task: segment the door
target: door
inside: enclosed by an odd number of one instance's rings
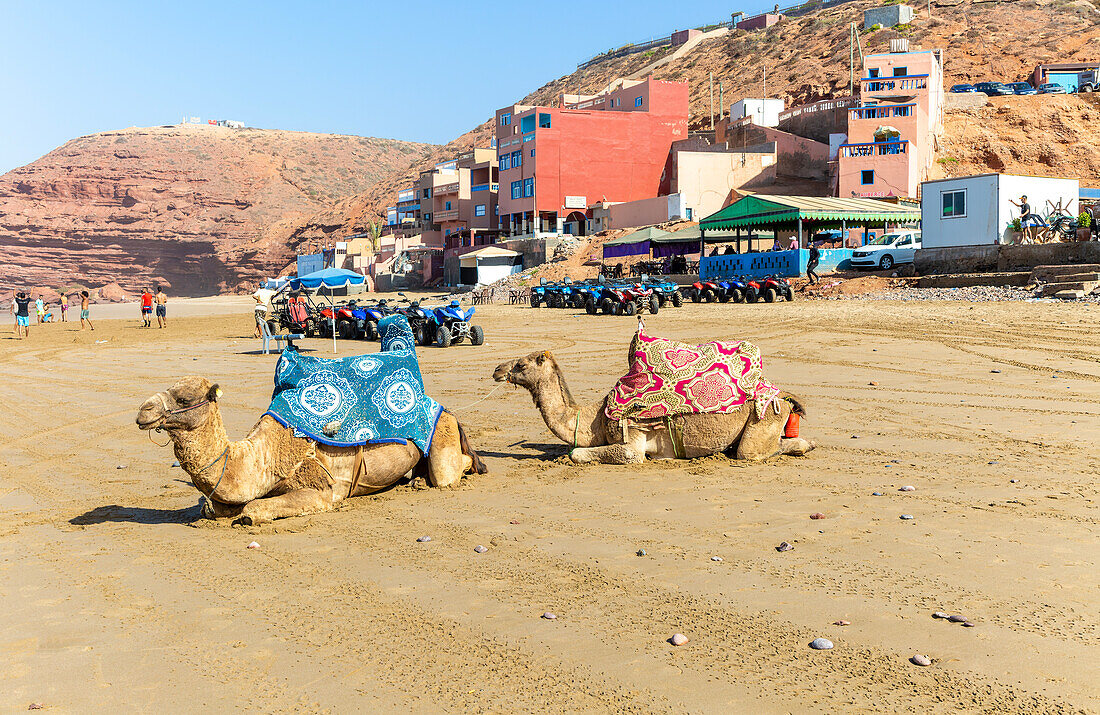
[[[1079,74],[1075,72],[1049,72],[1046,77],[1048,82],[1056,83],[1065,88],[1067,92],[1073,93],[1077,92],[1079,84]]]

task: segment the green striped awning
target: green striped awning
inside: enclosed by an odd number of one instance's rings
[[[919,206],[904,205],[876,199],[769,195],[751,195],[743,198],[700,221],[700,229],[707,231],[724,231],[761,226],[773,228],[795,228],[800,220],[812,222],[815,229],[830,224],[840,225],[843,221],[853,226],[873,226],[914,222],[921,220]]]

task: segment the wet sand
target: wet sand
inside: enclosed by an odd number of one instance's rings
[[[250,709],[261,711],[596,711],[679,712],[950,711],[1020,712],[1095,711],[1100,698],[1100,418],[1100,307],[1056,304],[843,301],[768,305],[690,305],[646,318],[649,332],[685,340],[748,339],[762,345],[768,379],[802,397],[809,411],[801,432],[820,446],[808,456],[750,465],[719,457],[633,466],[571,466],[524,392],[497,386],[490,373],[503,360],[546,348],[554,351],[578,400],[599,400],[623,371],[633,319],[504,306],[478,307],[488,344],[420,350],[428,393],[457,412],[491,471],[446,491],[408,486],[346,502],[340,510],[247,529],[198,519],[197,493],[167,447],[157,447],[132,423],[139,403],[185,374],[203,374],[224,387],[221,406],[231,438],[242,437],[267,406],[276,356],[259,356],[247,300],[238,299],[237,315],[172,315],[169,330],[140,330],[135,319],[98,321],[95,333],[50,324],[21,343],[0,332],[0,622],[0,711],[24,710],[34,702],[56,711]],[[974,629],[931,618],[940,610],[969,617]],[[377,343],[339,343],[341,354],[377,351]],[[836,643],[830,652],[807,648],[818,635]],[[330,356],[332,343],[315,339],[305,345]],[[909,664],[916,652],[934,659],[931,668]],[[691,640],[677,649],[665,641],[677,631]]]

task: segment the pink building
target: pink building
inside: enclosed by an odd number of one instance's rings
[[[860,104],[849,110],[847,142],[839,147],[838,166],[838,197],[916,197],[934,159],[935,136],[942,131],[943,101],[942,50],[896,52],[868,55],[865,59],[865,76],[860,78]]]
[[[510,106],[497,111],[495,121],[500,188],[500,228],[516,235],[584,233],[591,214],[588,207],[602,201],[619,202],[658,197],[672,144],[687,137],[688,85],[683,82],[663,82],[648,78],[641,81],[619,80],[604,92],[593,96],[561,95],[555,107]]]

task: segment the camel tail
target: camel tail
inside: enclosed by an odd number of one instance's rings
[[[473,470],[478,474],[484,474],[488,472],[488,468],[480,459],[475,450],[471,446],[460,421],[456,417],[456,421],[458,428],[461,448],[463,453],[471,457]]]
[[[790,393],[782,390],[778,395],[778,398],[787,400],[791,405],[792,413],[803,417],[807,415],[805,408],[797,397]]]

